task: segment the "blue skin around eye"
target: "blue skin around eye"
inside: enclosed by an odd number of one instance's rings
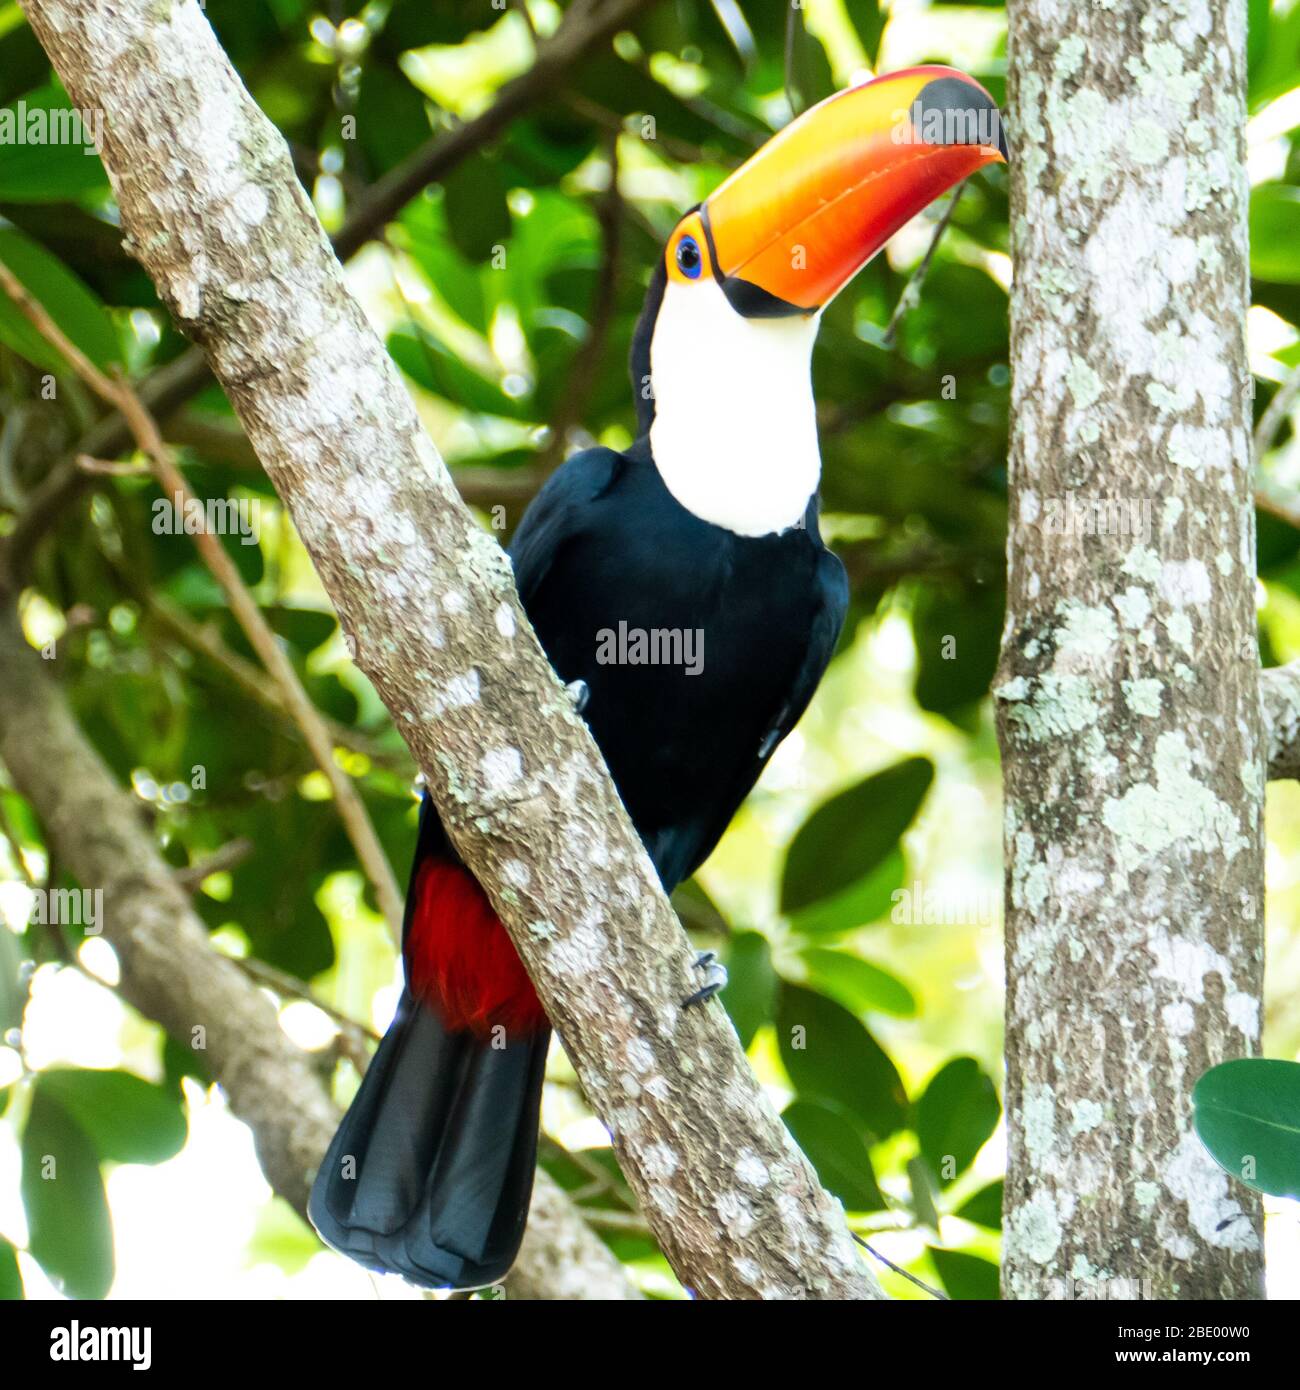
[[[694,279],[699,277],[702,269],[702,261],[697,244],[692,237],[684,237],[677,247],[677,260],[679,267],[688,278]],[[687,248],[694,253],[693,264],[688,264],[683,257],[683,251]],[[689,261],[689,252],[687,258]]]

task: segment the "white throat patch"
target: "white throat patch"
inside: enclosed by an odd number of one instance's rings
[[[667,488],[680,503],[699,518],[747,537],[786,530],[798,523],[819,483],[820,461],[811,378],[811,354],[820,316],[749,320],[735,311],[714,281],[683,285],[668,281],[649,348],[655,412],[649,435],[654,461]]]

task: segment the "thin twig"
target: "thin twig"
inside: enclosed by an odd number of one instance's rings
[[[152,471],[147,465],[121,461],[109,461],[95,458],[87,454],[79,454],[76,458],[76,464],[84,472],[101,476],[124,477],[147,475]]]
[[[576,115],[615,136],[626,132],[625,118],[616,111],[577,92],[570,91],[563,94],[563,104]],[[702,148],[662,130],[656,130],[655,145],[676,163],[693,164],[716,160],[716,155],[708,153]],[[661,238],[656,234],[653,239],[658,242]]]
[[[357,789],[333,758],[333,740],[292,666],[217,536],[204,529],[193,534],[196,548],[226,594],[232,611],[257,655],[281,689],[287,707],[331,787],[339,815],[365,873],[372,884],[394,940],[400,940],[403,909],[402,894]],[[128,383],[108,377],[74,345],[4,263],[0,262],[0,285],[35,328],[71,365],[79,377],[107,404],[120,411],[141,451],[150,459],[161,487],[188,513],[197,499],[176,463],[174,454],[162,437],[155,419]]]
[[[280,686],[258,666],[233,650],[225,643],[215,625],[197,621],[182,609],[141,584],[123,567],[105,554],[104,560],[124,592],[138,603],[146,613],[185,646],[214,665],[248,696],[288,722],[291,728],[301,736],[301,731],[291,717]],[[411,764],[404,752],[391,752],[375,737],[322,714],[322,719],[335,744],[367,757],[377,765],[408,772]]]
[[[581,1149],[567,1149],[544,1131],[541,1137],[542,1146],[552,1151],[556,1156],[572,1163],[589,1178],[589,1187],[602,1194],[613,1197],[629,1210],[636,1211],[636,1201],[632,1192],[620,1179],[618,1173],[611,1173],[588,1151]]]
[[[877,1260],[888,1268],[922,1289],[938,1300],[951,1301],[950,1296],[943,1292],[932,1287],[886,1257],[855,1232],[851,1232],[853,1239]]]
[[[253,851],[253,842],[246,837],[239,837],[228,842],[208,856],[190,865],[176,870],[174,876],[177,882],[187,891],[192,892],[197,890],[206,878],[215,873],[232,869],[245,860]]]
[[[1255,483],[1255,503],[1259,509],[1280,519],[1296,529],[1300,529],[1300,497],[1291,489],[1283,487],[1264,473],[1263,463],[1300,393],[1300,366],[1297,366],[1282,382],[1262,414],[1255,430],[1252,442],[1252,454]]]
[[[328,1016],[342,1028],[371,1043],[378,1044],[381,1040],[376,1032],[319,998],[306,982],[259,959],[252,957],[228,957],[253,980],[265,985],[279,995],[296,999],[309,1003]]]
[[[937,223],[926,253],[906,284],[882,336],[882,346],[892,347],[897,329],[903,317],[919,299],[921,289],[940,241],[950,221],[965,184],[963,182],[957,186]]]
[[[578,1204],[578,1209],[586,1223],[596,1229],[604,1229],[643,1235],[649,1237],[651,1233],[648,1223],[644,1217],[632,1212],[623,1212],[592,1207]]]
[[[375,1032],[317,997],[305,982],[256,958],[231,957],[235,964],[254,981],[265,986],[280,997],[300,1000],[313,1006],[332,1020],[339,1029],[335,1042],[335,1053],[351,1063],[359,1075],[364,1076],[371,1058],[371,1045],[377,1045],[380,1040]]]
[[[1280,385],[1261,416],[1255,431],[1253,441],[1253,457],[1256,468],[1260,467],[1265,456],[1271,448],[1282,425],[1300,394],[1300,366],[1296,366]]]

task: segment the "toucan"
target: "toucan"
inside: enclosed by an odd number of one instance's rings
[[[639,432],[629,449],[592,448],[572,456],[547,480],[520,522],[509,551],[522,604],[556,672],[574,694],[666,892],[692,874],[711,852],[777,746],[802,715],[831,657],[848,607],[846,572],[818,535],[819,456],[810,360],[822,310],[896,230],[947,189],[1007,153],[994,102],[974,80],[948,67],[924,66],[876,78],[833,95],[792,121],[678,223],[653,271],[630,353]],[[510,1269],[524,1233],[536,1158],[549,1022],[517,953],[478,881],[458,857],[426,794],[406,905],[402,950],[405,984],[394,1018],[320,1167],[308,1211],[325,1242],[364,1265],[426,1287],[469,1289],[494,1284]],[[716,963],[702,956],[701,986],[682,1007],[706,1002],[724,982]]]

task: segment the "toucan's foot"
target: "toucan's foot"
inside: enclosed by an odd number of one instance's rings
[[[686,1008],[704,1003],[719,993],[728,984],[728,971],[717,959],[715,952],[709,951],[700,953],[692,967],[705,973],[705,984],[698,990],[682,1001],[682,1007]]]
[[[573,704],[576,713],[580,715],[584,713],[590,697],[590,689],[586,682],[579,679],[566,684],[566,690]]]

